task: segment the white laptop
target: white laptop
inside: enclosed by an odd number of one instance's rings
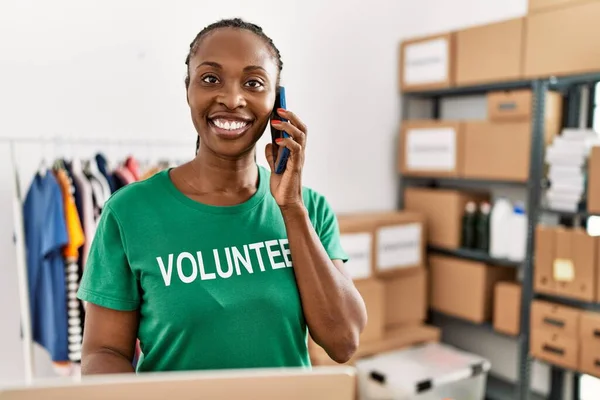
[[[124,400],[243,400],[355,400],[356,390],[356,377],[354,367],[334,366],[332,367],[314,367],[310,369],[284,368],[278,369],[226,370],[195,372],[178,372],[87,376],[80,378],[63,379],[59,378],[35,383],[31,385],[0,388],[0,400]]]

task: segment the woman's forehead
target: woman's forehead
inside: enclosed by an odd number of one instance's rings
[[[258,66],[262,67],[269,72],[277,73],[277,67],[273,52],[268,43],[262,38],[256,34],[248,30],[232,28],[220,28],[209,33],[201,39],[195,55],[192,60],[193,68],[200,63],[208,61],[220,64],[224,67],[237,67],[244,68],[250,65]]]

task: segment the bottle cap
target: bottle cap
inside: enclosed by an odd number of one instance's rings
[[[470,201],[466,203],[465,210],[470,213],[474,213],[476,210],[476,204],[472,201]]]
[[[525,213],[524,207],[520,205],[515,205],[514,208],[514,213],[520,215],[524,215]]]
[[[490,203],[486,202],[484,202],[480,204],[480,211],[484,214],[489,214],[491,210],[491,206]]]

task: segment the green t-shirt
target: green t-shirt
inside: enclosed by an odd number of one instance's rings
[[[259,165],[259,183],[257,192],[246,202],[232,206],[213,206],[199,203],[187,197],[174,186],[167,169],[144,181],[134,183],[116,192],[104,206],[77,296],[82,300],[116,310],[140,310],[139,339],[142,353],[137,371],[160,371],[268,367],[310,367],[307,346],[307,330],[293,268],[285,227],[280,210],[269,190],[270,172]],[[325,198],[313,190],[303,187],[303,198],[313,225],[331,259],[348,259],[340,244],[337,220]]]

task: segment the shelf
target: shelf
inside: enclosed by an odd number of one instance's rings
[[[562,89],[570,86],[584,84],[594,84],[600,81],[600,73],[592,73],[588,74],[582,74],[569,76],[559,77],[549,77],[549,89]]]
[[[488,374],[486,389],[486,393],[485,400],[513,400],[517,398],[516,394],[517,388],[516,384],[490,374]],[[545,397],[532,392],[529,398],[532,400],[545,400]]]
[[[554,214],[564,217],[574,218],[575,217],[587,218],[593,216],[600,216],[600,214],[589,213],[586,211],[566,211],[556,210],[548,208],[543,207],[539,210],[542,212]]]
[[[433,246],[428,246],[428,251],[441,254],[485,263],[498,266],[518,268],[523,262],[495,258],[490,256],[486,253],[481,251],[468,249],[446,249]]]
[[[431,97],[452,96],[482,94],[486,93],[490,91],[510,90],[526,88],[531,88],[532,84],[532,80],[524,80],[520,81],[513,81],[478,85],[430,90],[418,91],[410,91],[402,92],[402,94],[406,96],[423,97]]]
[[[563,296],[546,294],[536,293],[535,297],[541,300],[543,300],[558,303],[567,306],[593,311],[600,311],[600,303],[583,301],[564,297]]]
[[[430,309],[429,312],[429,319],[432,324],[442,324],[445,322],[450,322],[457,323],[468,326],[477,328],[491,333],[495,335],[504,337],[508,339],[516,340],[519,338],[516,336],[508,335],[501,332],[495,330],[492,323],[490,322],[479,323],[467,320]]]
[[[498,180],[487,180],[463,178],[445,177],[429,177],[421,176],[401,175],[402,180],[411,182],[434,183],[440,183],[453,185],[460,184],[465,184],[481,186],[488,186],[492,185],[496,186],[500,185],[504,186],[508,185],[511,186],[517,186],[526,187],[527,183],[528,182]]]
[[[454,322],[479,328],[488,331],[502,335],[504,335],[494,330],[493,326],[491,322],[478,323],[450,315],[437,311],[429,309],[429,313],[430,319],[432,323],[438,322],[438,323],[446,321],[449,322]]]

